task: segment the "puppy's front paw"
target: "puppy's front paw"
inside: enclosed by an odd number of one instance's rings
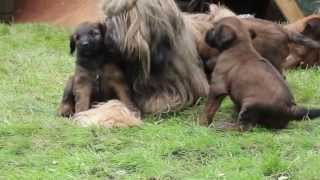
[[[198,119],[199,125],[207,127],[209,126],[209,122],[207,117],[204,113],[204,115],[200,115],[202,116]]]
[[[70,105],[62,104],[59,109],[58,111],[58,115],[63,117],[67,117],[69,118],[73,116],[74,114],[74,108]]]

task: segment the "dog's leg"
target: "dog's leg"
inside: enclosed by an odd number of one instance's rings
[[[137,107],[135,103],[133,101],[131,97],[130,89],[129,88],[126,80],[125,77],[120,68],[112,64],[107,64],[104,68],[103,72],[105,72],[103,76],[102,83],[104,86],[108,84],[112,89],[115,93],[118,99],[127,106],[128,109],[136,113],[140,116],[140,111]]]
[[[90,104],[92,91],[92,81],[91,81],[89,76],[78,76],[80,77],[75,77],[74,87],[75,101],[76,101],[75,106],[75,113],[78,113],[89,109],[90,108]]]
[[[121,81],[119,82],[113,83],[113,87],[120,101],[124,103],[128,108],[129,109],[134,112],[137,113],[138,116],[140,116],[140,111],[132,100],[131,96],[130,98],[130,93],[129,89],[125,83],[126,82]]]
[[[75,108],[75,97],[73,93],[73,82],[74,76],[71,76],[68,80],[64,90],[62,101],[59,108],[58,112],[60,116],[66,117],[70,117],[74,114]]]
[[[284,64],[284,68],[287,69],[292,69],[300,65],[298,64],[303,60],[299,57],[297,56],[299,55],[290,54],[287,58]]]
[[[200,125],[207,126],[211,124],[212,122],[212,120],[216,112],[219,108],[221,104],[221,103],[226,95],[226,93],[221,93],[220,89],[219,91],[219,86],[213,85],[212,87],[211,85],[210,91],[207,102],[205,106],[205,109],[199,123]]]
[[[249,100],[251,101],[245,101],[242,105],[241,109],[238,115],[238,122],[240,125],[239,131],[248,131],[252,129],[256,126],[257,126],[258,122],[261,121],[261,116],[258,115],[262,113],[262,112],[266,111],[268,112],[267,106],[266,105],[263,109],[259,108],[258,103],[257,103],[253,100]]]

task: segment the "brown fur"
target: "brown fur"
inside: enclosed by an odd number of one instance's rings
[[[208,11],[210,2],[211,3],[213,3],[213,0],[175,0],[175,1],[180,9],[185,12],[193,13],[197,13],[202,12],[202,13]]]
[[[251,17],[248,18],[240,18],[243,23],[247,28],[251,30],[256,34],[253,39],[253,45],[258,52],[265,58],[270,61],[279,72],[282,73],[284,63],[289,54],[289,43],[300,44],[309,47],[316,48],[320,47],[320,44],[296,32],[289,30],[278,24],[269,21]],[[211,9],[211,14],[215,16],[215,22],[225,17],[229,17],[236,16],[232,11],[224,7],[215,7]]]
[[[95,102],[104,102],[110,99],[117,98],[121,100],[126,106],[132,110],[136,110],[130,96],[130,90],[127,84],[124,74],[113,58],[116,57],[110,57],[105,54],[104,35],[104,30],[100,28],[101,24],[93,23],[86,23],[88,22],[80,24],[75,33],[71,36],[70,43],[71,52],[77,49],[77,57],[75,73],[68,81],[64,91],[63,98],[59,110],[59,114],[63,116],[71,116],[75,113],[79,113],[88,110]],[[91,37],[95,30],[97,34]]]
[[[202,13],[196,14],[189,14],[185,13],[184,16],[185,19],[191,29],[193,34],[195,38],[197,50],[200,57],[204,64],[205,71],[207,75],[211,74],[214,64],[209,64],[213,62],[215,61],[211,59],[215,59],[219,54],[218,50],[214,48],[209,47],[205,41],[205,36],[207,31],[213,28],[214,16],[207,14]],[[206,77],[209,79],[210,77],[211,76]]]
[[[119,49],[122,56],[121,63],[125,65],[124,69],[133,92],[133,96],[139,107],[145,113],[161,113],[171,111],[176,111],[193,104],[199,97],[207,95],[208,89],[208,85],[196,49],[194,37],[187,22],[173,0],[137,0],[134,6],[129,9],[123,6],[124,10],[115,14],[105,10],[106,18],[108,40],[111,39]],[[105,3],[105,9],[115,9],[110,4],[114,1],[125,4],[131,0],[106,0]]]
[[[305,46],[294,44],[290,44],[290,54],[287,58],[285,63],[284,66],[285,69],[290,69],[298,67],[305,68],[309,68],[315,66],[319,66],[320,64],[320,53],[319,49],[310,48]],[[306,36],[319,42],[320,40],[320,16],[318,15],[310,15],[296,22],[289,24],[284,27],[288,29],[288,30],[298,32]]]
[[[259,124],[271,128],[284,128],[292,120],[300,120],[309,115],[310,119],[320,116],[320,110],[310,110],[296,106],[294,99],[286,83],[279,72],[264,58],[257,52],[253,45],[252,38],[252,33],[247,24],[235,17],[229,17],[222,19],[216,23],[215,28],[207,33],[206,41],[210,46],[218,48],[221,52],[214,70],[207,104],[202,118],[200,123],[204,125],[210,124],[214,115],[218,109],[225,96],[229,95],[239,110],[238,120],[245,125],[249,124],[252,125]]]

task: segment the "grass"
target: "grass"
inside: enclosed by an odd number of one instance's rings
[[[144,126],[138,128],[124,129],[113,129],[81,128],[62,118],[56,117],[56,112],[62,93],[62,89],[67,78],[73,72],[74,60],[68,53],[68,36],[69,30],[57,27],[35,24],[8,26],[0,24],[0,179],[123,179],[253,179],[275,179],[279,178],[302,179],[319,179],[320,155],[320,121],[307,121],[296,123],[291,123],[287,130],[275,131],[258,128],[246,133],[228,132],[221,132],[198,126],[194,121],[203,106],[189,108],[184,111],[160,117],[148,117]],[[320,70],[312,69],[307,71],[299,70],[289,72],[288,80],[298,102],[303,105],[319,107],[320,93]],[[224,104],[217,116],[219,120],[231,118],[232,110],[232,105],[228,99]]]

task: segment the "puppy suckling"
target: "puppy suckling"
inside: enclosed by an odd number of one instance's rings
[[[287,58],[285,63],[284,64],[284,68],[286,69],[290,69],[298,67],[305,68],[309,68],[315,66],[319,66],[320,64],[320,50],[318,49],[311,48],[304,46],[295,44],[291,44],[290,47],[290,54]],[[304,18],[296,22],[287,25],[284,27],[291,31],[299,32],[304,35],[318,42],[320,41],[320,16],[318,15],[311,15],[309,16]]]
[[[95,102],[105,102],[108,100],[116,98],[126,105],[131,110],[136,111],[135,105],[131,100],[130,91],[123,73],[116,61],[119,57],[112,47],[106,47],[104,42],[105,32],[105,24],[86,22],[81,24],[80,24],[70,39],[70,47],[72,55],[76,50],[76,66],[74,75],[69,80],[65,88],[62,101],[60,106],[59,113],[62,116],[71,116],[76,113],[76,114],[88,110]]]
[[[246,18],[242,18],[240,19],[244,25],[252,31],[253,45],[256,50],[265,58],[272,63],[277,70],[282,74],[284,64],[289,54],[289,44],[298,44],[305,47],[314,48],[319,48],[320,44],[317,42],[299,33],[283,27],[282,25],[274,23],[270,21],[260,19],[251,17]],[[215,21],[227,17],[233,17],[237,15],[225,7],[221,6],[211,5],[210,9],[210,13],[214,16]]]
[[[320,110],[307,109],[296,105],[288,86],[280,74],[271,64],[271,63],[261,56],[253,46],[252,37],[252,30],[247,28],[249,27],[236,17],[229,17],[221,20],[216,23],[214,28],[207,33],[206,41],[210,46],[215,47],[221,52],[212,75],[212,79],[208,101],[206,105],[204,113],[199,124],[206,125],[211,123],[214,116],[225,96],[229,95],[239,111],[238,118],[239,122],[246,128],[257,124],[270,128],[280,129],[286,127],[291,120],[301,120],[306,117],[313,118],[320,116]]]

